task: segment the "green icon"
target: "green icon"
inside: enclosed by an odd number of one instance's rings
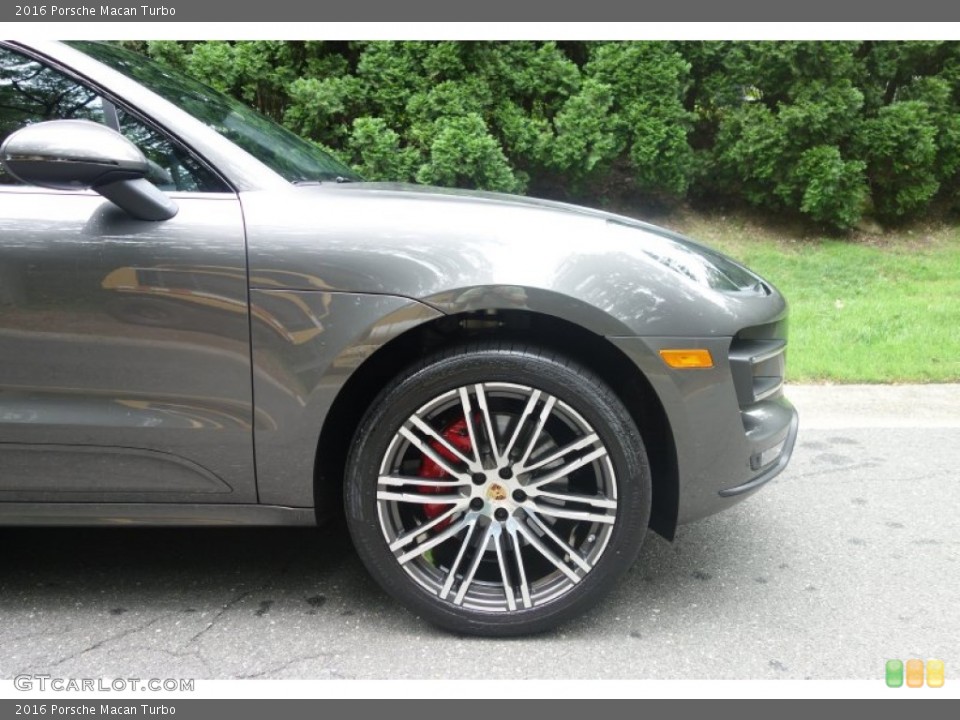
[[[893,688],[902,686],[904,679],[904,666],[902,660],[888,660],[886,663],[886,682],[887,686]]]

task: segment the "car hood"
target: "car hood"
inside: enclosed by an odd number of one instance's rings
[[[349,182],[338,184],[338,188],[345,192],[377,193],[381,195],[401,198],[408,197],[422,197],[459,199],[460,201],[516,207],[543,208],[585,216],[604,218],[614,217],[611,213],[572,204],[538,198],[488,191],[454,188],[447,188],[406,183],[380,182]]]
[[[447,313],[506,307],[543,311],[573,319],[588,313],[581,323],[607,335],[661,332],[696,335],[726,333],[742,318],[769,312],[770,303],[756,313],[748,311],[756,299],[778,294],[770,285],[726,256],[671,231],[619,215],[558,202],[488,192],[387,183],[326,183],[296,186],[284,192],[241,193],[247,227],[251,278],[268,278],[271,287],[396,295],[417,299]],[[727,317],[730,323],[704,322],[707,317]]]
[[[720,291],[769,291],[762,279],[732,259],[713,249],[668,229],[622,215],[562,202],[494,192],[454,188],[443,188],[403,183],[364,183],[341,183],[337,187],[348,193],[371,193],[381,198],[399,200],[416,198],[437,200],[441,199],[476,206],[480,212],[495,213],[497,208],[510,209],[520,208],[564,214],[608,223],[616,228],[628,228],[641,232],[627,234],[623,240],[651,258],[672,268],[689,279]]]

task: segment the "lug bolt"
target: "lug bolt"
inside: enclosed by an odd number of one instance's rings
[[[476,485],[482,485],[486,482],[486,478],[485,474],[481,473],[474,473],[471,478],[473,483]]]
[[[482,509],[484,505],[484,501],[480,497],[476,497],[471,500],[470,504],[470,508],[475,511],[478,511]]]
[[[521,488],[513,491],[513,498],[515,502],[521,503],[527,501],[527,496],[525,492]]]
[[[494,514],[495,519],[501,522],[506,521],[509,515],[507,510],[503,508],[498,508]]]

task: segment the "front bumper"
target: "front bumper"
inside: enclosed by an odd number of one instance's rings
[[[783,394],[783,371],[785,342],[770,340],[744,333],[744,337],[666,338],[636,337],[610,338],[638,367],[653,387],[667,416],[677,453],[678,499],[678,524],[687,523],[723,510],[748,496],[782,472],[788,463],[795,444],[799,424],[797,412]],[[711,369],[679,370],[669,368],[659,357],[659,349],[678,347],[709,349],[715,365]],[[771,327],[771,332],[779,333],[782,329]]]
[[[766,430],[773,431],[774,436],[783,438],[771,441],[768,437],[765,441],[756,443],[755,451],[750,460],[751,471],[760,471],[758,475],[736,486],[719,490],[720,497],[734,497],[747,494],[758,489],[782,472],[790,461],[795,444],[799,427],[799,417],[795,409],[784,399],[782,403],[772,406],[779,409],[780,418],[773,418],[764,426]]]

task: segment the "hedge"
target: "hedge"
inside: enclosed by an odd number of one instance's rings
[[[856,226],[867,215],[887,224],[918,217],[937,199],[956,200],[960,162],[960,42],[294,42],[277,41],[209,42],[150,41],[124,43],[245,101],[342,158],[369,179],[418,182],[516,192],[594,203],[743,202],[778,213],[792,213],[840,230]]]

